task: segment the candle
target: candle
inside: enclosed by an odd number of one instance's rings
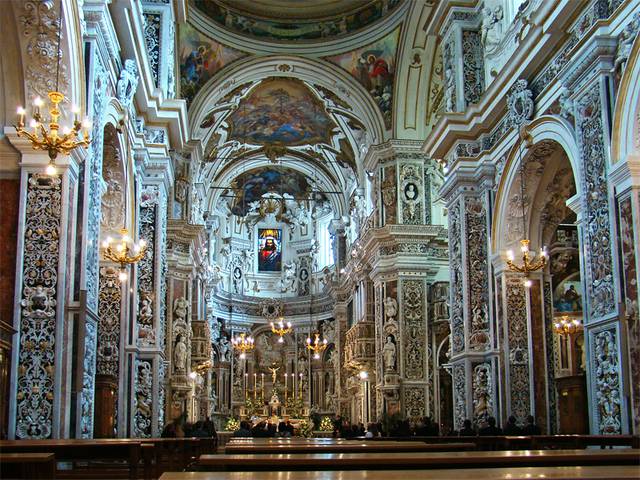
[[[34,100],[34,113],[35,115],[39,115],[40,111],[40,107],[42,107],[44,103],[42,99],[40,97],[36,97]]]
[[[74,115],[74,123],[77,122],[78,122],[78,117],[80,110],[78,106],[77,105],[73,105],[71,109],[71,110]]]
[[[261,373],[261,387],[262,395],[264,398],[264,373]]]
[[[256,399],[257,395],[257,373],[254,373],[254,400]]]
[[[18,123],[20,127],[24,125],[24,119],[26,112],[24,108],[23,107],[19,107],[17,108],[17,112],[19,119]]]
[[[285,387],[284,388],[285,398],[285,402],[286,404],[287,396],[287,381],[288,377],[287,373],[284,373],[284,383]]]
[[[245,373],[244,390],[244,394],[245,400],[246,402],[247,396],[248,373]]]

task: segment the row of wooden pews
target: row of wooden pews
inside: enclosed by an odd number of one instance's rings
[[[227,443],[222,454],[200,456],[196,472],[166,472],[160,480],[281,480],[284,471],[288,480],[349,480],[401,478],[410,480],[471,478],[478,479],[523,479],[527,478],[568,479],[640,479],[640,450],[629,447],[631,439],[571,439],[570,445],[617,446],[621,443],[628,447],[611,449],[591,448],[557,449],[569,443],[567,438],[557,439],[547,438],[538,444],[550,449],[526,450],[498,450],[478,451],[474,436],[452,442],[398,441],[389,439],[375,440],[361,440],[286,438],[233,438]],[[525,441],[520,437],[520,447]]]
[[[19,479],[43,478],[72,479],[137,479],[151,480],[157,478],[165,471],[183,471],[195,464],[201,455],[215,452],[217,447],[216,439],[192,438],[157,438],[153,439],[86,439],[24,440],[0,440],[0,479],[14,478]],[[44,464],[40,467],[24,465],[37,462]]]

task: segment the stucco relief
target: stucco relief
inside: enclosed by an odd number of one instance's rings
[[[136,360],[135,379],[135,401],[133,421],[133,436],[138,438],[151,437],[152,410],[152,382],[153,378],[151,362],[146,360]]]
[[[401,204],[402,224],[418,225],[424,223],[423,214],[423,180],[422,169],[420,165],[410,164],[403,164],[400,170]]]
[[[421,387],[416,388],[404,388],[404,403],[405,415],[407,418],[416,419],[424,417],[426,413],[425,410],[426,403],[425,396],[425,390]]]
[[[100,270],[100,284],[98,310],[99,321],[98,328],[97,359],[96,373],[100,375],[108,375],[118,379],[119,369],[121,302],[121,293],[122,285],[118,278],[118,271],[115,267],[103,266]]]

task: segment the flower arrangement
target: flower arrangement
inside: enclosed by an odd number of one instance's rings
[[[240,421],[232,417],[230,417],[227,421],[225,428],[226,431],[235,431],[239,430],[240,426]]]
[[[319,430],[321,431],[328,432],[333,431],[333,424],[329,416],[324,416],[321,420],[319,426]]]
[[[299,424],[299,431],[300,435],[304,437],[309,438],[313,436],[313,431],[312,422],[308,420],[304,419],[306,420],[301,420]]]

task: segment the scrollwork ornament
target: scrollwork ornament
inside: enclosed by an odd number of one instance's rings
[[[596,417],[599,434],[622,434],[621,401],[621,386],[619,366],[619,355],[616,332],[613,328],[593,334],[592,347],[594,352],[595,376]]]
[[[151,362],[146,360],[136,360],[135,394],[135,405],[133,427],[133,436],[140,438],[151,437],[152,406],[152,380],[153,378]]]
[[[512,125],[518,127],[522,125],[527,121],[533,119],[534,110],[533,93],[528,87],[528,82],[523,79],[518,79],[515,83],[507,96],[508,115]]]

